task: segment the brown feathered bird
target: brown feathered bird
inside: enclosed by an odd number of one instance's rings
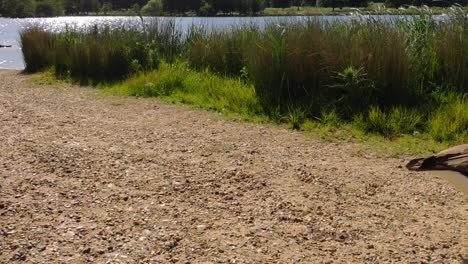
[[[435,175],[445,179],[451,183],[456,188],[468,196],[468,144],[464,144],[462,145],[456,146],[443,151],[433,156],[426,158],[420,158],[411,160],[406,166],[409,170],[420,171],[432,171]]]

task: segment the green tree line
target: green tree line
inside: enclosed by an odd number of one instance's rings
[[[141,10],[146,15],[179,14],[183,14],[187,12],[191,12],[203,16],[213,16],[219,14],[256,14],[268,7],[283,8],[293,6],[315,6],[315,5],[332,7],[339,6],[353,6],[358,7],[367,5],[367,0],[260,0],[0,0],[0,15],[5,16],[25,17],[38,16],[76,15],[80,14],[97,13],[107,14],[113,10],[133,10],[137,11]]]
[[[72,15],[94,13],[106,13],[115,10],[120,10],[136,8],[140,9],[140,7],[147,4],[148,0],[0,0],[0,15],[10,17],[23,17],[46,16]]]
[[[147,15],[182,14],[189,12],[202,16],[212,16],[222,14],[226,15],[235,14],[246,14],[251,15],[256,14],[268,7],[283,8],[294,6],[313,6],[338,8],[346,6],[351,7],[364,7],[368,5],[368,0],[0,0],[0,15],[10,17],[56,16],[63,15],[99,14],[100,13],[105,15],[114,10],[128,10]],[[386,0],[387,7],[398,7],[406,5],[428,5],[449,6],[453,3],[466,5],[468,0]]]

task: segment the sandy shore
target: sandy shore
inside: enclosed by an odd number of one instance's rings
[[[413,173],[404,169],[405,159],[380,159],[371,155],[357,155],[354,145],[329,143],[308,138],[300,133],[272,126],[225,121],[216,114],[165,104],[153,100],[97,96],[92,90],[67,85],[53,86],[36,86],[27,81],[28,77],[13,71],[0,71],[0,263],[347,263],[459,263],[468,258],[468,199],[444,182],[425,173]]]

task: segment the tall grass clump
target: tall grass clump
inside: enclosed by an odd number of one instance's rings
[[[207,68],[223,74],[239,74],[244,68],[250,82],[254,84],[258,94],[266,107],[279,108],[286,112],[289,105],[298,105],[310,109],[312,113],[319,114],[326,107],[332,104],[341,109],[342,114],[351,110],[359,111],[360,107],[355,103],[353,98],[367,99],[371,103],[392,105],[403,102],[409,93],[405,85],[408,75],[408,57],[405,53],[405,42],[404,35],[387,22],[326,22],[316,19],[311,19],[303,22],[286,22],[268,25],[262,30],[247,27],[221,33],[207,34],[199,34],[191,43],[187,55],[192,67],[199,68]],[[357,73],[352,80],[343,80],[349,77],[343,75]],[[348,93],[343,99],[343,92]]]
[[[146,20],[141,19],[144,26],[145,41],[153,44],[161,58],[166,61],[172,63],[179,59],[182,55],[185,49],[185,41],[183,33],[177,25],[174,19],[161,20],[156,18],[157,19],[150,19],[146,18]]]
[[[285,58],[286,60],[286,41],[283,28],[279,25],[268,25],[265,31],[260,32],[254,39],[256,45],[246,45],[243,51],[243,55],[250,80],[255,84],[256,89],[264,104],[275,108],[278,107],[285,109],[286,105],[294,105],[294,101],[288,101],[288,95],[283,93],[283,89],[287,82],[286,77]],[[286,110],[291,113],[291,109]]]
[[[20,34],[21,44],[25,65],[26,66],[25,71],[30,72],[37,72],[45,69],[49,67],[53,64],[54,59],[51,51],[55,51],[55,43],[54,39],[50,34],[43,30],[37,27],[33,27],[28,30]]]
[[[468,98],[458,98],[457,100],[448,104],[443,105],[434,111],[431,115],[428,121],[428,129],[431,136],[435,139],[439,141],[454,141],[462,143],[466,143],[468,140]]]
[[[324,20],[312,19],[296,22],[271,23],[262,29],[247,26],[221,33],[199,34],[190,43],[186,57],[192,67],[198,69],[209,69],[220,74],[239,75],[254,86],[265,111],[276,121],[281,114],[292,120],[302,112],[293,110],[291,106],[304,110],[307,118],[318,119],[323,112],[334,112],[344,121],[358,120],[364,130],[388,136],[429,130],[429,119],[440,107],[431,99],[431,94],[438,89],[457,92],[460,96],[467,92],[468,60],[468,21],[466,12],[454,7],[449,15],[441,20],[433,16],[430,10],[422,9],[415,16],[392,20],[383,20],[362,18],[341,22],[328,22]]]
[[[191,67],[199,70],[208,69],[213,72],[221,74],[235,75],[239,75],[244,65],[243,54],[243,45],[247,45],[252,39],[249,38],[255,30],[255,27],[234,27],[228,31],[213,31],[209,32],[203,28],[192,28],[187,41],[187,48],[186,55]]]
[[[157,65],[157,59],[150,57],[146,50],[140,47],[138,42],[133,43],[133,48],[125,43],[119,38],[129,35],[122,31],[112,31],[105,29],[100,31],[96,27],[93,32],[87,33],[69,32],[65,35],[57,36],[54,64],[57,74],[63,76],[69,76],[77,80],[84,82],[90,80],[94,82],[112,81],[122,79],[128,75],[132,70],[136,70],[140,67],[146,66],[150,69]],[[129,44],[131,40],[127,38]]]
[[[49,67],[55,68],[57,75],[70,77],[83,83],[96,83],[122,80],[134,73],[156,69],[162,58],[172,62],[179,57],[182,52],[183,45],[181,34],[171,20],[164,22],[159,22],[155,20],[143,25],[143,29],[136,27],[124,28],[126,27],[112,28],[105,26],[94,26],[81,31],[68,28],[62,33],[52,33],[35,27],[22,32],[23,51],[28,71],[33,72]]]
[[[449,14],[449,18],[447,22],[439,24],[436,28],[434,34],[434,48],[436,56],[438,59],[438,67],[435,76],[436,82],[441,85],[451,88],[461,93],[468,93],[468,16],[467,12],[454,6]]]
[[[398,24],[405,34],[406,46],[406,51],[409,57],[409,69],[410,73],[407,86],[412,88],[417,94],[424,94],[431,91],[435,85],[435,75],[438,69],[438,59],[435,50],[434,35],[437,24],[433,17],[431,10],[427,8],[420,11],[420,13],[412,17],[411,20],[407,20],[399,21]]]

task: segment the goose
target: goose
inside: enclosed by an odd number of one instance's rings
[[[456,146],[440,152],[437,154],[427,158],[419,158],[411,160],[406,166],[409,170],[416,171],[430,171],[437,176],[446,180],[468,197],[468,144],[464,144],[462,145]]]

